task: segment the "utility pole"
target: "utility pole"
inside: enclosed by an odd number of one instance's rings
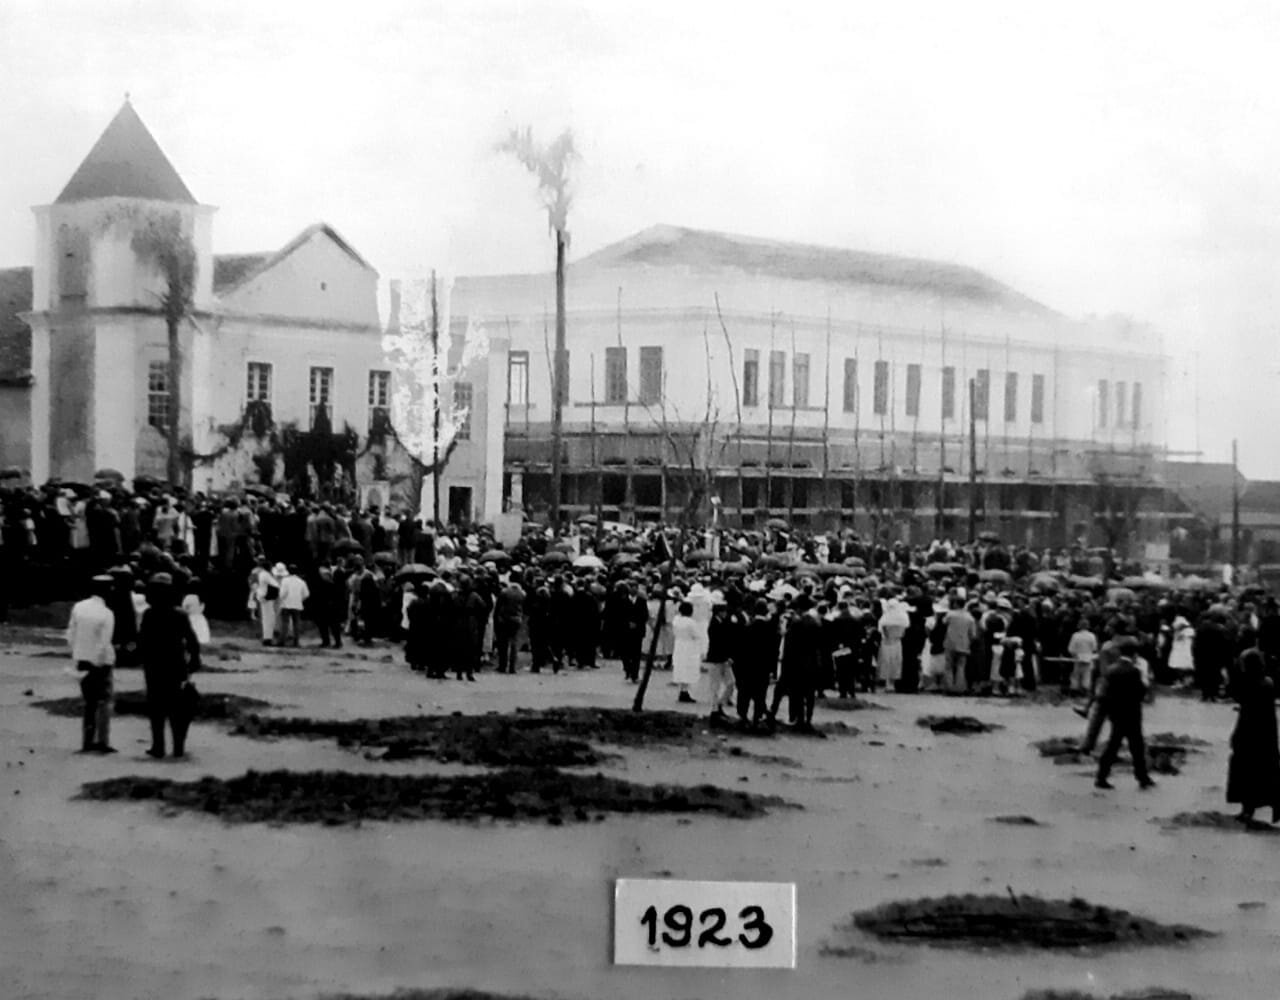
[[[976,444],[976,422],[975,409],[976,391],[975,380],[971,377],[968,382],[969,406],[969,520],[968,539],[971,545],[976,541],[977,507]]]
[[[1231,566],[1232,570],[1231,579],[1233,585],[1238,585],[1238,578],[1240,558],[1239,546],[1240,536],[1240,500],[1238,458],[1237,440],[1233,438],[1232,445],[1232,514],[1231,537]]]
[[[433,526],[435,531],[439,531],[441,525],[440,516],[440,442],[441,424],[439,330],[436,284],[436,273],[434,268],[431,273],[431,344],[432,348],[433,444],[432,468],[433,490]]]

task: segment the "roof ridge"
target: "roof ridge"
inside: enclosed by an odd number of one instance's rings
[[[126,97],[125,102],[104,130],[55,200],[55,204],[118,197],[138,198],[195,205],[196,199]]]

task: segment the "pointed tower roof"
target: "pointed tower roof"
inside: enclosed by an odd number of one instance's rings
[[[196,200],[127,99],[73,175],[55,202],[66,203],[113,197],[129,197],[192,204]]]

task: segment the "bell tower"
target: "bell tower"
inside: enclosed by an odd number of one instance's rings
[[[166,283],[154,249],[156,231],[190,242],[197,263],[192,311],[207,308],[211,299],[211,209],[198,203],[127,99],[52,204],[36,207],[37,239],[32,292],[32,476],[38,483],[52,477],[87,483],[98,469],[113,468],[129,479],[140,472],[139,458],[162,441],[168,389],[156,360],[167,359],[166,330],[158,308]],[[189,390],[181,392],[180,423],[189,429]],[[184,354],[190,357],[191,330],[183,330]],[[183,382],[190,384],[189,366],[185,364]]]

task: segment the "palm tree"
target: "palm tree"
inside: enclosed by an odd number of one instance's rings
[[[536,177],[539,197],[548,214],[549,226],[556,240],[556,317],[554,359],[551,376],[552,452],[550,513],[553,531],[559,534],[562,467],[563,403],[567,393],[565,310],[565,285],[566,253],[568,240],[567,215],[572,199],[569,187],[571,167],[578,157],[571,131],[566,130],[544,148],[535,142],[531,127],[523,130],[515,129],[498,146],[498,151],[510,154]]]
[[[169,394],[168,402],[167,445],[167,478],[171,487],[183,486],[184,478],[180,433],[181,381],[182,362],[179,333],[182,322],[189,314],[193,306],[197,264],[195,247],[178,214],[146,218],[135,231],[131,241],[132,249],[139,259],[151,263],[159,272],[163,281],[163,290],[159,293],[160,309],[166,323],[168,347],[167,386]]]

